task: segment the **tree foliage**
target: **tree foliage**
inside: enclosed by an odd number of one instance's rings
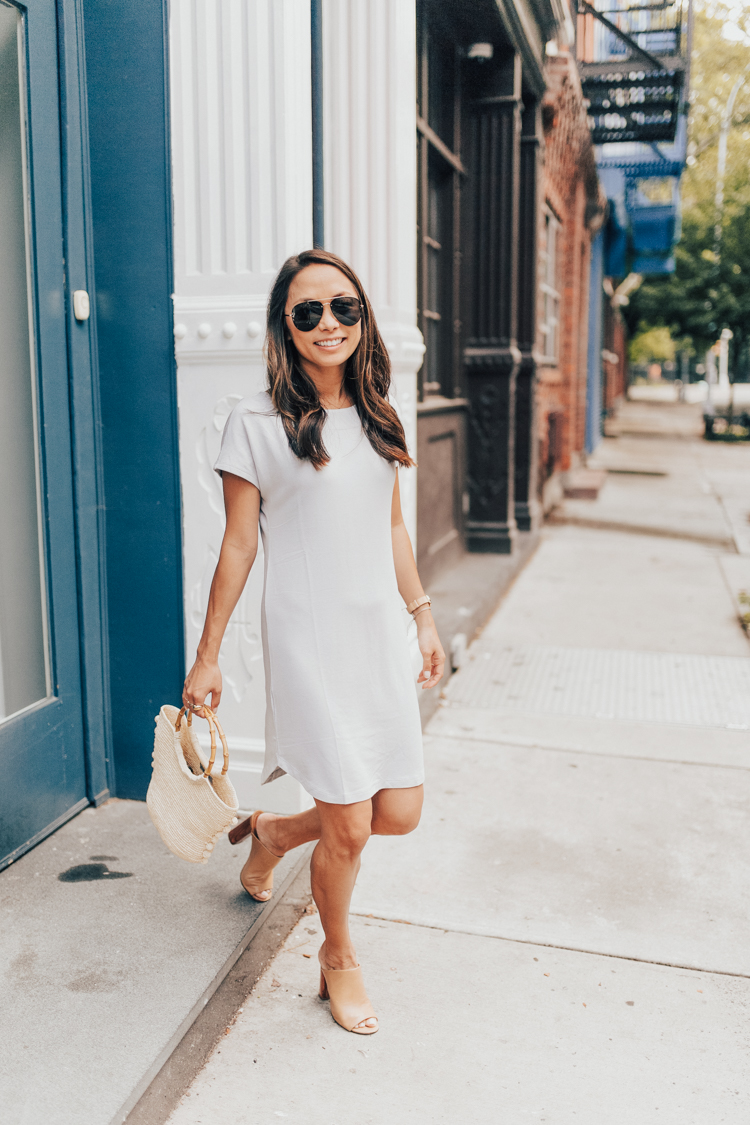
[[[629,357],[632,363],[639,364],[646,364],[652,361],[658,362],[671,361],[675,356],[675,344],[668,327],[652,327],[639,331],[632,339],[629,346]]]
[[[657,326],[667,326],[674,338],[689,338],[697,352],[708,348],[726,326],[734,332],[733,355],[746,354],[750,338],[750,96],[750,1],[744,0],[734,6],[722,0],[697,0],[691,78],[688,165],[682,180],[682,235],[675,252],[676,273],[647,279],[624,310],[630,331]],[[714,199],[716,189],[718,145],[722,116],[735,79],[743,75],[747,77],[737,94],[728,141],[721,238],[717,257],[714,229],[717,217]]]

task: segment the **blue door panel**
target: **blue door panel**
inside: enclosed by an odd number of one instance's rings
[[[54,0],[30,0],[26,6],[17,5],[25,17],[27,60],[28,186],[30,196],[32,297],[36,359],[41,483],[52,689],[51,697],[0,724],[0,767],[4,781],[0,798],[0,867],[22,852],[28,845],[87,802],[86,774],[81,699],[81,680],[69,396],[59,99],[58,92],[57,15]]]
[[[53,700],[41,706],[39,714],[31,716],[24,714],[7,721],[8,730],[2,729],[0,748],[4,773],[1,834],[3,866],[88,803],[83,766],[81,729],[66,718],[66,706],[62,700]]]

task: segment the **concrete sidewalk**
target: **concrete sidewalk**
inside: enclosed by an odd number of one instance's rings
[[[281,894],[267,908],[251,901],[238,885],[245,851],[221,838],[209,865],[190,865],[177,860],[159,840],[144,803],[114,800],[84,811],[2,873],[0,883],[0,1009],[0,1121],[5,1125],[108,1125],[127,1116],[245,950],[270,924],[276,930],[278,904],[307,858],[303,852],[286,857],[276,880]],[[297,899],[282,935],[286,935],[308,901]]]
[[[644,469],[648,455],[666,477],[613,473],[580,527],[575,521],[546,529],[542,545],[472,649],[427,730],[428,798],[422,825],[411,837],[370,841],[352,906],[355,941],[382,1030],[369,1040],[344,1033],[315,998],[320,930],[317,915],[302,918],[170,1117],[170,1125],[254,1125],[283,1119],[302,1125],[358,1125],[555,1122],[559,1125],[744,1125],[750,1113],[748,895],[750,864],[746,846],[750,799],[750,646],[740,626],[721,558],[743,559],[716,487],[702,493],[686,460],[735,483],[746,468],[747,449],[708,447],[675,430],[673,408],[649,406],[652,433],[607,440],[599,453],[622,469]],[[618,520],[596,520],[608,506],[619,509]]]
[[[13,1125],[107,1125],[127,1119],[135,1125],[154,1125],[164,1119],[310,900],[307,860],[310,850],[287,856],[277,871],[276,894],[267,906],[252,902],[239,886],[238,874],[248,846],[233,848],[223,837],[207,867],[177,862],[158,838],[143,802],[112,800],[96,809],[86,809],[0,875],[0,964],[0,1027],[5,1045],[0,1064],[0,1121]],[[466,555],[433,586],[436,616],[446,642],[483,624],[534,548],[539,535],[526,532],[513,556]],[[422,693],[423,720],[440,702]]]

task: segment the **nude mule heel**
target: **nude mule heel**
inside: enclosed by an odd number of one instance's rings
[[[245,891],[257,902],[264,903],[270,900],[273,886],[273,870],[284,856],[274,856],[263,844],[258,837],[256,828],[257,820],[264,810],[256,810],[252,815],[230,832],[229,838],[232,845],[241,842],[247,835],[251,835],[252,841],[250,854],[240,874],[240,881]],[[246,880],[261,883],[252,890],[247,885]]]
[[[319,996],[321,1000],[330,1000],[330,1010],[333,1019],[346,1030],[354,1034],[371,1035],[379,1030],[378,1026],[372,1027],[358,1027],[364,1020],[377,1017],[367,996],[360,966],[349,970],[336,970],[326,969],[321,965],[321,972]]]

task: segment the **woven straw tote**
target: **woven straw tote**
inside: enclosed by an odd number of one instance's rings
[[[165,704],[156,718],[152,775],[147,794],[147,806],[153,822],[166,846],[178,857],[194,863],[206,863],[219,837],[238,821],[238,800],[232,783],[226,776],[229,764],[228,746],[221,725],[211,709],[204,704],[203,715],[208,721],[211,737],[210,760],[206,763],[191,725],[193,716],[188,711],[186,724],[181,723],[186,710]],[[212,776],[216,753],[216,735],[217,729],[223,746],[223,767],[220,775]]]

